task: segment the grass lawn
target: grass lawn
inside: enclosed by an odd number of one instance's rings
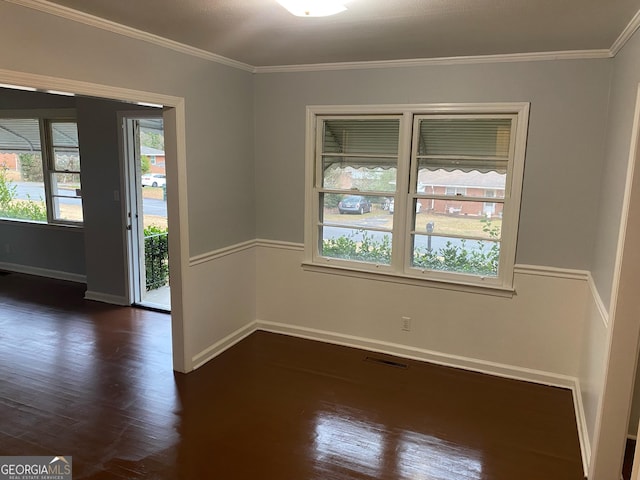
[[[82,208],[78,205],[60,204],[60,209],[61,217],[66,220],[77,221],[82,221]],[[144,215],[144,228],[154,225],[163,228],[167,228],[168,226],[167,218],[156,215]],[[26,202],[26,200],[14,200],[14,202]],[[44,201],[40,204],[44,207]]]
[[[482,221],[485,217],[478,217],[459,215],[437,214],[425,212],[416,214],[415,230],[419,233],[426,232],[427,223],[433,222],[434,226],[433,235],[447,235],[490,238],[490,234],[482,230],[487,227],[487,223]],[[387,211],[375,209],[371,212],[361,215],[348,214],[342,215],[338,213],[336,209],[326,209],[324,215],[324,222],[339,225],[351,225],[364,228],[371,227],[392,229],[393,225],[393,215]],[[500,232],[502,220],[494,217],[491,221],[490,227]]]
[[[159,187],[142,187],[142,197],[152,199],[163,200],[163,188]]]

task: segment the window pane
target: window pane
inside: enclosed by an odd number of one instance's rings
[[[60,197],[56,196],[52,198],[54,210],[54,219],[77,222],[83,222],[82,202],[80,197]]]
[[[41,151],[40,134],[40,127],[38,119],[6,119],[0,119],[0,151],[7,152],[18,152],[35,153]]]
[[[386,229],[391,230],[393,227],[393,215],[390,214],[389,207],[389,198],[384,197],[361,195],[350,195],[328,194],[321,194],[320,200],[321,204],[320,220],[322,223],[334,225],[347,225],[355,227]]]
[[[431,233],[438,235],[498,240],[501,238],[502,221],[501,216],[502,203],[480,202],[459,202],[458,207],[463,211],[480,211],[479,215],[467,215],[458,213],[452,214],[437,213],[437,209],[431,209],[430,206],[439,202],[444,202],[443,200],[421,199],[423,206],[419,208],[420,212],[415,214],[413,224],[413,230],[417,233]]]
[[[396,188],[396,160],[380,158],[334,157],[323,157],[323,188],[351,190],[356,189],[364,191],[394,192]]]
[[[482,240],[469,240],[433,235],[414,235],[413,240],[413,247],[411,263],[413,267],[423,269],[495,277],[498,273],[500,246],[499,241]]]
[[[77,126],[75,122],[51,122],[51,128],[53,147],[77,147],[79,144],[78,139]]]
[[[418,155],[450,155],[483,156],[507,158],[509,154],[511,126],[511,119],[507,118],[430,118],[420,120]]]
[[[81,197],[80,174],[62,173],[54,173],[52,176],[52,182],[51,186],[52,190],[52,195],[68,197]]]
[[[67,147],[63,148],[57,146],[54,150],[54,169],[60,171],[65,171],[80,172],[80,162],[79,149]]]
[[[42,160],[40,152],[22,153],[9,150],[0,150],[0,217],[10,219],[46,222],[47,216]]]
[[[454,220],[457,222],[477,222],[489,219],[494,223],[501,223],[504,206],[503,202],[477,202],[460,200],[454,197],[450,199],[434,198],[419,198],[417,201],[416,211],[442,217],[448,222]]]
[[[470,171],[431,169],[426,161],[420,159],[419,163],[417,192],[420,194],[431,195],[464,196],[475,197],[504,198],[506,181],[506,172],[489,171],[481,172],[476,170]]]
[[[327,257],[350,260],[389,265],[391,261],[391,246],[392,234],[388,232],[370,231],[372,230],[323,226],[321,230],[319,250],[320,255]]]
[[[337,119],[324,121],[323,153],[364,154],[398,154],[399,119],[379,119],[375,120],[367,119]]]

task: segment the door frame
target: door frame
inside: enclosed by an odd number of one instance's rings
[[[167,174],[167,202],[169,227],[172,232],[172,240],[169,246],[169,262],[172,288],[171,307],[173,369],[180,372],[187,372],[193,370],[193,362],[186,348],[185,342],[187,338],[188,320],[185,310],[184,294],[187,290],[189,259],[189,236],[186,161],[186,119],[184,98],[180,97],[101,84],[10,70],[0,68],[0,83],[44,91],[52,90],[143,105],[164,106],[163,114],[165,134],[165,154]],[[123,241],[126,236],[123,232]]]

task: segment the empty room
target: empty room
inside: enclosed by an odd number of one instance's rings
[[[640,261],[633,246],[640,240],[638,145],[640,122],[640,4],[635,0],[467,2],[352,0],[307,3],[281,0],[92,1],[0,0],[0,116],[0,452],[2,465],[28,457],[48,458],[73,470],[73,478],[496,479],[528,478],[609,480],[629,477],[640,415],[640,382],[635,382],[640,332],[636,286],[640,280]],[[142,300],[156,277],[170,293],[170,304],[158,309]],[[158,223],[146,224],[147,205]],[[147,235],[165,243],[151,248]]]

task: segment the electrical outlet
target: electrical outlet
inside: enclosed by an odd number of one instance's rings
[[[410,331],[411,329],[411,319],[412,318],[403,316],[402,318],[401,316],[401,329],[404,331]]]

